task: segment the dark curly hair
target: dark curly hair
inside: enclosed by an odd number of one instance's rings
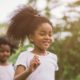
[[[32,6],[23,6],[23,7],[18,9],[16,12],[16,14],[12,17],[7,33],[8,37],[14,37],[12,38],[23,42],[27,36],[28,38],[29,36],[29,34],[33,34],[34,32],[37,28],[37,26],[38,28],[40,24],[41,25],[43,23],[48,23],[52,26],[51,22],[45,17],[44,17],[40,15],[39,16],[39,12],[31,7]]]
[[[7,37],[3,36],[0,36],[0,46],[3,45],[9,45],[11,50],[10,52],[12,53],[10,54],[15,53],[15,51],[17,48],[15,45],[11,44]]]

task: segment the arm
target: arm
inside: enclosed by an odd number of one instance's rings
[[[25,80],[31,73],[31,72],[28,68],[26,71],[26,69],[24,66],[20,65],[19,65],[16,70],[15,73],[14,80]]]
[[[40,63],[38,58],[35,56],[34,56],[30,63],[30,66],[27,70],[24,66],[20,65],[18,66],[15,72],[15,75],[14,80],[25,80],[34,70],[38,67]]]

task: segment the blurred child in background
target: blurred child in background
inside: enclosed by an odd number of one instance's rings
[[[10,44],[10,43],[6,37],[0,37],[0,80],[13,80],[14,78],[14,68],[12,64],[8,62],[9,57],[11,56],[14,51],[14,48],[12,44]]]

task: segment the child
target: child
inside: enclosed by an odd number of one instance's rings
[[[57,61],[57,56],[55,54],[48,51],[47,50],[50,45],[52,41],[52,35],[53,27],[51,23],[48,19],[44,17],[39,15],[37,11],[31,7],[26,7],[26,6],[18,10],[16,14],[13,16],[9,27],[7,33],[9,38],[10,37],[14,37],[12,38],[21,42],[24,42],[25,38],[26,40],[26,35],[27,37],[34,46],[34,49],[31,51],[25,51],[20,54],[17,60],[15,65],[16,69],[15,76],[15,80],[55,80],[55,71],[58,70]]]
[[[8,59],[14,50],[13,46],[9,43],[8,39],[4,37],[0,37],[0,80],[13,80],[14,76],[14,69],[12,65],[12,63],[11,65],[8,61]]]

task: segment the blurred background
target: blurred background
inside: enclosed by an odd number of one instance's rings
[[[56,72],[56,80],[80,80],[80,0],[0,0],[0,36],[5,35],[8,28],[9,22],[10,19],[13,14],[14,16],[13,12],[16,8],[20,8],[21,6],[21,5],[25,4],[26,5],[30,5],[34,7],[35,8],[40,11],[40,15],[43,15],[47,17],[52,22],[54,29],[54,33],[53,35],[54,41],[50,47],[49,46],[49,51],[54,52],[58,57],[59,71]],[[21,51],[24,51],[25,49],[30,50],[32,47],[32,45],[27,42],[27,39],[26,42],[22,45],[24,46],[20,46],[20,47],[16,52],[16,54],[12,55],[9,60],[10,61],[14,63],[15,63],[16,59]]]

